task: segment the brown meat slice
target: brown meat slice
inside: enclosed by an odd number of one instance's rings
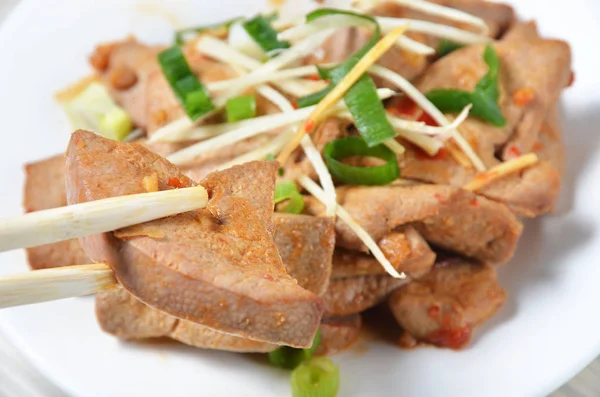
[[[383,252],[394,268],[400,272],[406,272],[412,277],[418,277],[427,272],[435,261],[436,256],[422,236],[411,226],[404,226],[398,228],[382,238],[378,243]],[[355,277],[365,275],[382,275],[386,272],[381,265],[373,256],[355,251],[342,248],[337,248],[334,253],[332,278]]]
[[[336,279],[332,279],[326,292],[323,296],[325,303],[325,316],[329,317],[349,315],[359,313],[377,305],[385,300],[389,293],[408,282],[408,280],[402,279],[397,279],[385,274],[386,275],[364,276],[352,277]]]
[[[146,128],[148,123],[148,119],[146,111],[146,90],[151,74],[161,71],[157,59],[157,54],[165,47],[157,46],[146,46],[131,37],[123,41],[115,42],[99,45],[90,58],[90,62],[100,76],[116,102],[122,106],[132,118],[137,127]],[[132,85],[120,86],[114,82],[120,81],[119,76],[124,74],[136,76]]]
[[[58,155],[53,157],[25,165],[25,171],[26,175],[24,191],[24,200],[23,205],[26,212],[31,212],[66,206],[66,196],[64,186],[64,167],[65,159],[64,155]],[[86,264],[91,262],[76,239],[72,239],[56,243],[43,245],[26,249],[29,265],[33,270],[62,266],[68,266]]]
[[[135,339],[168,336],[183,343],[202,348],[244,352],[265,352],[275,349],[277,345],[226,334],[185,320],[178,320],[168,314],[152,309],[135,298],[124,290],[98,293],[96,299],[96,314],[101,327],[105,331],[123,339]],[[329,275],[331,271],[331,259],[334,243],[334,225],[329,219],[298,215],[276,214],[274,218],[275,228],[274,238],[286,269],[291,276],[297,279],[300,286],[311,291],[319,294],[325,291],[329,282]]]
[[[145,305],[124,289],[113,291],[105,291],[96,294],[96,303],[95,307],[97,320],[103,331],[114,335],[122,339],[130,340],[135,339],[154,338],[168,335],[175,327],[178,321],[176,318],[157,310],[154,310]]]
[[[179,320],[175,328],[168,336],[173,339],[185,344],[200,348],[246,353],[252,352],[257,353],[265,353],[276,349],[280,346],[274,344],[252,340],[238,336],[222,333],[212,329],[184,320]]]
[[[463,348],[469,343],[473,328],[493,315],[505,301],[507,292],[498,285],[495,269],[491,266],[459,259],[450,259],[438,262],[431,272],[422,278],[411,282],[392,293],[389,300],[389,305],[398,322],[412,338],[439,346],[455,349]]]
[[[273,237],[284,266],[290,275],[297,280],[300,286],[318,295],[322,295],[327,289],[332,269],[332,259],[335,243],[335,233],[334,222],[329,218],[316,217],[304,215],[297,215],[277,214],[274,218],[275,232]]]
[[[321,356],[331,356],[337,354],[351,346],[359,338],[362,321],[360,314],[348,315],[350,316],[325,318],[323,319],[320,327],[321,337],[321,341],[316,350],[314,355]]]
[[[507,121],[505,127],[495,127],[484,121],[474,118],[467,119],[461,126],[459,130],[489,168],[499,164],[498,155],[504,160],[533,151],[544,125],[544,120],[548,118],[563,88],[568,85],[571,75],[571,53],[568,45],[562,41],[542,39],[537,36],[534,24],[519,24],[506,34],[506,39],[497,42],[494,46],[500,58],[501,66],[499,83],[500,95],[499,105]],[[561,167],[552,163],[554,158],[549,157],[550,164],[539,164],[528,180],[546,180],[550,182],[540,184],[522,182],[519,176],[503,179],[502,188],[492,188],[495,192],[487,196],[506,203],[522,215],[535,216],[550,210],[557,196],[556,172],[552,172],[551,167]],[[433,64],[420,79],[416,86],[424,93],[434,89],[459,89],[471,91],[488,69],[482,59],[483,46],[471,46],[454,52]],[[428,182],[461,186],[469,182],[475,175],[474,169],[466,169],[457,164],[451,156],[443,154],[430,158],[408,144],[402,167],[404,177]],[[523,92],[532,93],[530,102],[515,101],[515,96]]]
[[[430,243],[441,248],[495,264],[505,263],[512,257],[523,227],[514,214],[504,204],[496,202],[462,189],[441,185],[417,185],[411,186],[389,185],[378,187],[341,187],[337,189],[338,201],[375,240],[379,241],[393,229],[410,223]],[[336,227],[336,245],[343,248],[366,251],[363,243],[347,225],[338,220]],[[321,214],[324,206],[308,196],[305,200],[307,213]]]
[[[145,304],[174,316],[229,333],[267,342],[302,347],[310,346],[322,313],[321,301],[313,294],[303,289],[286,273],[271,235],[274,181],[277,165],[273,162],[254,162],[209,175],[201,184],[208,190],[210,199],[207,208],[137,225],[139,236],[120,240],[110,233],[85,237],[80,240],[85,251],[94,261],[108,263],[122,286]],[[158,176],[160,190],[169,188],[167,181],[176,178],[183,187],[196,184],[170,163],[139,145],[113,142],[86,131],[78,131],[73,134],[67,152],[67,200],[70,204],[143,192],[142,179],[153,174]],[[144,235],[145,231],[159,228],[164,238],[154,238]]]

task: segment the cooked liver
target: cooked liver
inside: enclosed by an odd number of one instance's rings
[[[104,82],[112,96],[127,112],[138,127],[147,128],[148,118],[146,111],[146,92],[149,76],[161,69],[155,56],[166,47],[158,46],[147,46],[140,43],[132,37],[123,41],[99,45],[91,57],[91,63]],[[114,86],[111,81],[114,74],[123,70],[127,70],[135,74],[136,78],[135,83],[126,89],[120,89]],[[96,59],[105,58],[99,63]]]
[[[265,352],[275,349],[277,345],[226,334],[211,329],[188,321],[180,320],[146,306],[125,290],[104,292],[97,294],[96,303],[97,318],[103,330],[123,339],[135,339],[168,336],[183,343],[202,348],[244,352]],[[297,279],[300,286],[315,293],[322,294],[328,286],[331,269],[331,259],[334,243],[334,225],[329,219],[300,215],[275,214],[274,218],[275,228],[274,238],[286,269],[291,276]]]
[[[407,283],[409,280],[396,279],[386,274],[385,275],[365,276],[351,277],[336,279],[332,279],[326,292],[323,296],[325,303],[325,317],[344,316],[359,313],[372,307],[384,301],[388,294],[402,285]]]
[[[536,144],[540,139],[546,120],[552,117],[550,113],[554,108],[559,95],[568,84],[571,74],[571,53],[568,45],[561,41],[538,38],[534,24],[516,24],[507,34],[505,38],[494,45],[501,61],[500,82],[500,108],[507,120],[506,126],[499,128],[476,118],[469,118],[462,124],[460,131],[489,168],[500,163],[497,156],[504,160],[536,150]],[[559,183],[557,170],[561,168],[562,156],[554,152],[537,165],[525,171],[528,175],[512,175],[493,183],[480,192],[486,196],[504,202],[521,215],[536,216],[551,210],[558,196]],[[488,69],[482,58],[483,46],[470,46],[454,52],[433,64],[419,80],[417,86],[423,93],[438,88],[456,88],[470,91]],[[461,186],[473,179],[476,171],[459,166],[452,157],[446,153],[430,158],[411,145],[407,145],[407,151],[403,159],[402,172],[404,177],[434,183]],[[514,93],[521,89],[531,90],[534,95],[531,103],[518,105],[513,99]],[[560,146],[560,132],[555,128],[556,143]]]
[[[512,257],[523,227],[514,214],[505,205],[461,189],[442,185],[418,185],[412,186],[389,185],[378,187],[341,187],[337,189],[338,201],[377,242],[397,227],[410,224],[430,243],[441,248],[485,261],[497,264],[505,263]],[[336,224],[337,241],[336,245],[343,248],[366,251],[363,244],[346,224],[338,220]],[[307,196],[307,213],[318,214],[323,211],[323,206]]]
[[[64,155],[58,155],[50,158],[31,163],[25,164],[25,181],[23,205],[26,212],[30,212],[66,206],[66,196],[64,186],[64,167],[65,159]],[[26,249],[29,265],[34,270],[54,267],[86,264],[91,262],[76,239],[72,239],[52,244],[43,245]]]
[[[298,281],[300,286],[318,295],[322,295],[327,289],[332,270],[332,259],[335,243],[335,233],[334,222],[329,218],[324,218],[302,215],[276,214],[273,219],[275,226],[274,240],[285,267],[289,274]]]
[[[121,285],[144,303],[174,316],[229,333],[267,342],[300,347],[310,346],[322,313],[322,303],[314,294],[301,288],[285,271],[271,235],[274,181],[277,165],[273,162],[254,162],[209,175],[201,184],[208,190],[210,198],[207,208],[135,226],[139,236],[119,240],[111,233],[85,237],[80,240],[85,251],[94,261],[108,263]],[[193,182],[167,161],[137,144],[118,143],[84,131],[73,133],[67,152],[66,174],[67,200],[70,204],[143,192],[142,178],[157,174],[160,189],[168,189],[167,180],[177,178],[182,186],[194,186]],[[159,228],[164,238],[154,238],[146,235]]]
[[[491,266],[459,259],[448,259],[438,262],[429,274],[396,290],[390,296],[389,305],[398,322],[409,336],[416,340],[454,349],[465,347],[470,341],[473,328],[494,314],[504,302],[506,298],[506,292],[497,282],[495,269]]]
[[[321,341],[316,350],[314,355],[321,356],[329,356],[337,354],[351,346],[359,338],[362,321],[360,314],[348,315],[350,316],[325,318],[323,319],[320,327],[321,337]]]
[[[411,226],[404,226],[398,228],[382,238],[378,243],[383,252],[394,268],[400,272],[406,272],[412,277],[418,277],[428,271],[435,261],[436,256],[422,236]],[[332,278],[340,278],[367,275],[384,275],[385,271],[379,262],[371,255],[338,247],[334,253]]]

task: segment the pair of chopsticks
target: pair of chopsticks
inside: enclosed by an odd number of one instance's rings
[[[0,221],[0,252],[21,248],[25,248],[62,241],[94,234],[103,233],[189,211],[204,208],[208,202],[208,194],[202,186],[116,197],[47,210],[34,212]],[[32,271],[0,278],[0,308],[22,305],[91,294],[95,294],[100,291],[119,287],[111,269],[104,263]]]

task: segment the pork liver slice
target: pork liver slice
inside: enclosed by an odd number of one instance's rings
[[[491,266],[461,259],[446,259],[438,262],[431,272],[420,279],[411,282],[392,293],[389,300],[389,305],[398,322],[410,336],[418,340],[449,348],[459,349],[467,345],[471,337],[472,328],[479,324],[494,314],[505,301],[507,292],[498,285],[495,269]]]
[[[285,271],[271,235],[274,181],[277,165],[269,162],[254,162],[209,175],[201,184],[209,191],[210,200],[207,208],[149,222],[137,227],[140,236],[120,240],[109,233],[81,238],[85,252],[95,261],[107,263],[126,290],[148,305],[177,317],[229,333],[261,341],[300,347],[310,346],[322,313],[322,303],[315,295],[301,288]],[[86,131],[78,131],[73,134],[67,152],[67,199],[70,204],[144,192],[142,178],[157,174],[160,189],[168,189],[167,180],[177,177],[183,186],[196,185],[172,164],[139,145],[113,142]],[[158,239],[144,235],[144,231],[159,228],[164,237]]]
[[[65,158],[62,154],[53,157],[24,165],[26,174],[23,205],[26,212],[32,212],[66,206],[66,197],[64,183],[64,168]],[[26,251],[30,267],[35,270],[55,267],[87,264],[92,262],[81,248],[77,238],[56,243],[27,248]]]

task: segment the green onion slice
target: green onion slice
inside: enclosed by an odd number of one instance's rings
[[[268,154],[265,158],[265,160],[270,161],[276,161],[275,155],[273,154]],[[279,176],[283,176],[284,174],[284,169],[281,167],[280,167],[277,172]]]
[[[376,87],[369,75],[363,75],[344,96],[345,102],[355,121],[356,126],[360,134],[365,140],[368,146],[375,146],[391,138],[395,137],[396,133],[387,119],[384,107],[377,95]],[[365,46],[350,56],[346,61],[334,68],[319,68],[319,74],[323,79],[328,79],[332,82],[329,87],[317,93],[301,98],[297,101],[298,107],[308,106],[319,102],[337,84],[349,73],[359,61],[377,42],[381,34],[380,26],[373,17],[348,11],[323,8],[315,11],[307,15],[306,19],[308,23],[330,15],[343,15],[355,20],[354,24],[362,26],[369,23],[374,29],[374,34]]]
[[[340,138],[327,144],[324,150],[325,161],[330,172],[335,179],[340,182],[351,185],[385,185],[397,179],[400,175],[396,154],[384,145],[378,145],[373,147],[369,147],[362,137],[346,137]],[[365,156],[376,157],[386,161],[385,165],[373,167],[361,167],[344,164],[340,160],[352,156]]]
[[[283,208],[283,212],[295,214],[301,214],[304,208],[304,200],[302,196],[299,192],[295,183],[287,181],[289,182],[283,182],[277,183],[275,187],[274,201],[275,205],[287,200],[288,200],[287,205]]]
[[[191,70],[179,46],[174,46],[158,54],[158,60],[164,74],[172,89],[187,113],[191,120],[195,120],[209,112],[215,108],[205,88]]]
[[[443,39],[439,44],[436,51],[439,58],[443,57],[459,49],[464,47],[464,45],[456,43],[446,39]]]
[[[483,58],[488,67],[488,71],[484,77],[478,82],[473,92],[469,92],[455,89],[436,89],[427,93],[426,96],[439,110],[445,113],[458,113],[469,104],[473,105],[470,114],[478,117],[498,127],[502,127],[506,124],[506,120],[502,114],[497,102],[499,97],[498,79],[499,69],[499,60],[495,51],[492,46],[488,45],[485,50]]]
[[[292,397],[335,397],[339,389],[340,379],[339,368],[330,360],[323,357],[314,358],[300,365],[292,372],[291,379]]]
[[[227,100],[226,105],[226,110],[227,118],[228,122],[234,122],[255,117],[257,113],[256,100],[255,95],[246,95],[231,98]]]
[[[125,110],[116,104],[110,95],[105,86],[98,82],[93,82],[75,97],[68,101],[61,103],[64,109],[71,125],[72,129],[85,129],[93,131],[108,138],[118,141],[124,140],[129,134],[133,127],[133,123],[130,117]]]
[[[216,33],[225,35],[228,31],[230,26],[234,23],[238,21],[244,19],[240,17],[236,17],[219,23],[204,26],[194,27],[179,30],[175,32],[175,43],[180,46],[186,42],[186,36],[192,34],[196,35],[202,33],[211,31]]]
[[[287,346],[283,346],[273,351],[268,354],[269,362],[275,366],[286,369],[294,369],[303,362],[312,358],[313,355],[321,340],[321,336],[320,331],[317,331],[312,346],[308,349],[298,349]]]
[[[267,53],[277,50],[289,48],[291,44],[286,41],[281,41],[277,39],[278,32],[270,26],[270,19],[261,15],[259,15],[243,23],[243,26],[246,31],[261,48]]]

